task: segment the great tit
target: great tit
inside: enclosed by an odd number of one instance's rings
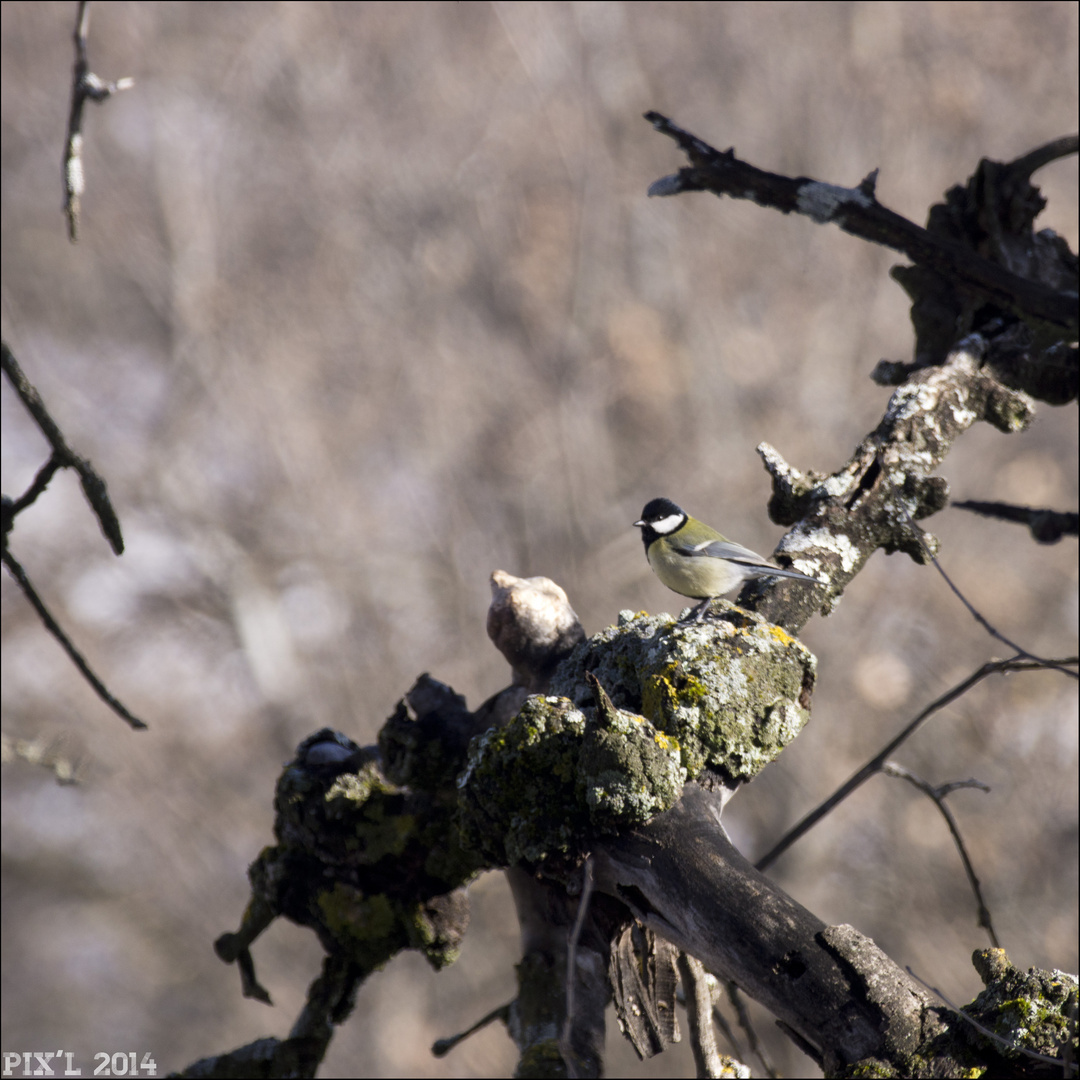
[[[701,622],[713,598],[728,593],[748,579],[769,576],[787,577],[820,584],[818,579],[772,565],[750,550],[729,540],[710,527],[692,517],[668,498],[656,498],[647,503],[634,525],[642,529],[642,537],[650,566],[665,586],[681,595],[701,600],[692,613],[694,622]]]

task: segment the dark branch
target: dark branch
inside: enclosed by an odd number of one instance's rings
[[[109,499],[106,484],[89,462],[70,449],[59,427],[51,417],[35,387],[28,381],[6,343],[0,343],[0,364],[23,403],[52,447],[52,454],[25,493],[16,501],[4,496],[2,503],[2,561],[20,586],[48,630],[54,636],[101,699],[137,731],[148,726],[132,714],[102,683],[59,625],[33,587],[25,571],[8,549],[8,538],[16,515],[36,500],[59,468],[73,467],[80,477],[81,485],[103,532],[117,556],[123,552],[124,544],[118,518]]]
[[[878,203],[874,195],[876,170],[854,188],[846,188],[802,177],[792,177],[766,172],[736,158],[733,149],[721,152],[682,129],[658,112],[644,114],[657,130],[675,140],[691,161],[691,166],[653,183],[649,190],[650,195],[672,195],[687,191],[709,190],[716,194],[752,200],[763,206],[806,215],[819,223],[832,222],[851,234],[905,254],[917,265],[958,283],[969,292],[1023,318],[1033,317],[1076,336],[1080,325],[1075,297],[1013,272],[986,259],[963,244],[920,227]],[[1055,142],[1052,156],[1075,151],[1076,138]]]
[[[4,534],[10,529],[9,521],[37,498],[58,468],[67,467],[75,469],[80,478],[81,485],[103,532],[115,554],[121,555],[125,547],[118,518],[108,496],[106,481],[94,470],[91,463],[69,448],[59,427],[48,412],[38,392],[25,376],[7,344],[3,343],[0,347],[0,362],[5,373],[52,448],[52,457],[39,472],[30,488],[5,511]]]
[[[951,503],[954,508],[964,509],[984,516],[1027,525],[1036,541],[1046,544],[1056,543],[1065,535],[1077,536],[1080,531],[1080,514],[1018,506],[1005,503],[968,500]]]
[[[1070,135],[1052,141],[1011,162],[1009,168],[1018,177],[1028,178],[1032,173],[1058,159],[1076,154],[1080,148],[1080,135]]]
[[[849,927],[829,927],[758,872],[734,849],[719,823],[714,797],[695,783],[687,783],[680,803],[643,825],[595,846],[598,890],[621,899],[644,925],[703,962],[718,977],[732,979],[817,1051],[829,1073],[866,1058],[899,1062],[905,1040],[910,1048],[947,1024],[923,992],[868,940]]]
[[[46,627],[68,654],[71,660],[93,688],[100,698],[135,730],[145,730],[148,726],[136,717],[116,698],[109,691],[96,675],[53,617],[34,589],[24,570],[5,545],[0,555],[4,564],[20,586]]]

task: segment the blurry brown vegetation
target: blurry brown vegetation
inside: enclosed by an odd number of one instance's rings
[[[105,474],[126,535],[126,555],[111,555],[70,476],[59,477],[13,532],[12,546],[99,673],[152,730],[134,735],[93,696],[6,577],[3,584],[4,733],[55,740],[80,761],[81,786],[60,788],[46,770],[8,765],[4,780],[3,1049],[150,1050],[164,1069],[288,1028],[320,959],[313,936],[279,921],[255,948],[275,1009],[247,1000],[210,947],[246,902],[245,866],[270,838],[272,783],[297,741],[326,724],[365,744],[421,670],[453,684],[474,706],[509,680],[483,629],[492,569],[557,579],[591,634],[627,608],[678,606],[649,573],[632,522],[647,498],[664,493],[757,551],[770,551],[778,535],[764,516],[769,485],[753,447],[768,438],[796,468],[831,470],[878,420],[888,393],[867,378],[878,358],[909,359],[907,299],[886,273],[897,257],[828,228],[706,195],[647,201],[646,186],[684,161],[640,116],[650,107],[761,167],[851,185],[879,166],[878,199],[916,221],[984,156],[1006,160],[1077,127],[1077,7],[1070,3],[103,4],[94,11],[90,63],[103,77],[135,76],[135,88],[87,114],[82,240],[66,240],[60,173],[75,5],[2,5],[3,333],[73,445]],[[952,797],[1005,946],[1017,965],[1077,970],[1077,730],[1073,684],[1050,672],[982,685],[907,746],[902,762],[936,782],[976,775],[993,789]],[[729,807],[724,822],[751,859],[933,697],[997,651],[930,569],[877,556],[831,616],[802,634],[821,662],[813,720],[797,742]],[[987,944],[950,840],[930,804],[884,777],[864,788],[775,868],[782,887],[827,922],[849,922],[958,1001],[980,989],[969,952]],[[516,1058],[508,1037],[493,1027],[437,1062],[427,1047],[512,996],[517,929],[500,875],[473,886],[473,925],[460,962],[438,977],[409,955],[369,982],[327,1057],[324,1075],[505,1074]],[[1036,654],[1076,651],[1076,545],[1036,546],[1024,528],[947,510],[924,524],[943,540],[942,563],[988,617]],[[944,467],[955,498],[991,498],[1063,509],[1076,508],[1076,407],[1046,407],[1022,436],[972,429]],[[4,385],[3,491],[22,492],[46,456],[43,441]],[[1040,221],[1077,245],[1075,157],[1034,175],[1050,204]],[[614,1032],[610,1072],[689,1070],[682,1050],[640,1067]],[[774,1052],[790,1074],[808,1065],[781,1041]]]

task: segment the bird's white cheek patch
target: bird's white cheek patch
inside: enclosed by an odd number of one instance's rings
[[[670,515],[652,523],[652,528],[659,534],[664,535],[669,534],[677,529],[682,523],[684,519],[681,515]]]

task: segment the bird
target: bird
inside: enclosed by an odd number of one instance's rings
[[[752,551],[728,539],[709,526],[692,517],[669,498],[654,498],[646,504],[634,526],[640,528],[649,564],[663,584],[680,595],[701,601],[687,618],[700,623],[713,599],[730,592],[747,580],[767,576],[786,577],[822,585],[820,580],[792,570],[783,569],[769,563]]]

